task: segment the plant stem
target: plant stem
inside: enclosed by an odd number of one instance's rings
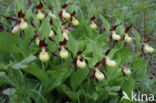
[[[45,66],[43,61],[42,64],[42,70],[45,70]]]

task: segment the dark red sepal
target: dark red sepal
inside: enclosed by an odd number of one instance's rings
[[[110,32],[110,37],[109,38],[111,44],[112,42],[112,32]]]
[[[3,29],[3,25],[4,24],[0,23],[0,31],[3,31],[4,27]]]
[[[52,24],[53,26],[53,22],[51,18],[49,22],[51,26]]]
[[[125,33],[126,33],[132,28],[132,24],[125,29]]]
[[[87,59],[84,59],[87,65],[89,64]]]
[[[42,47],[47,47],[49,45],[45,43],[45,39],[41,40],[40,39],[39,45],[40,49]]]
[[[105,54],[105,56],[107,56],[111,50],[112,49],[108,49]]]
[[[127,76],[126,75],[124,72],[122,67],[122,72],[123,76]]]
[[[144,51],[144,45],[142,45],[141,52],[142,50],[142,54],[146,60],[146,55]]]
[[[55,40],[53,38],[49,37],[48,39],[53,42],[55,42]]]
[[[82,54],[85,50],[86,48],[86,44],[82,51],[78,51],[77,54],[77,56]]]
[[[40,0],[40,4],[36,6],[36,9],[42,9],[43,5]]]
[[[95,20],[95,16],[93,16],[90,20],[90,21],[94,21]]]
[[[74,64],[75,72],[76,72],[78,68],[77,65],[76,61],[77,63],[77,59],[78,58],[74,59]]]
[[[71,12],[71,16],[75,16],[76,14],[76,12],[74,10],[72,14]]]
[[[120,24],[113,26],[111,30],[109,31],[113,31],[117,29],[116,28],[120,25],[121,25],[121,22]]]
[[[102,61],[102,68],[107,71],[106,63],[106,59],[104,58]]]
[[[125,63],[124,66],[126,67],[131,64],[130,61],[129,63]]]
[[[25,15],[22,11],[21,9],[18,13],[18,17],[20,18],[24,18]]]
[[[3,15],[0,14],[0,16],[4,17],[5,19],[10,20],[16,21],[16,23],[20,23],[20,21],[11,17],[7,17]]]
[[[101,64],[101,60],[99,63],[98,61],[94,67],[96,68]]]
[[[67,24],[69,21],[68,19],[67,21],[66,21],[63,23],[61,24],[63,25]]]
[[[43,50],[41,49],[37,51],[34,55],[36,56]]]
[[[66,44],[67,42],[67,40],[65,38],[64,40],[59,42],[59,45],[62,46]]]
[[[156,41],[156,38],[152,38],[145,41],[145,43],[147,43],[151,41]]]
[[[33,27],[36,29],[36,27],[34,23],[33,22],[33,17],[30,22],[30,23],[32,26]]]
[[[59,13],[59,17],[62,22],[63,20],[62,17],[63,19],[62,14],[62,9]]]
[[[69,4],[64,4],[62,7],[62,9],[65,9],[68,5]]]

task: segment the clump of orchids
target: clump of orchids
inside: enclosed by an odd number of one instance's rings
[[[1,15],[2,16],[8,20],[11,20],[16,22],[16,24],[12,27],[11,32],[12,34],[16,34],[17,32],[21,30],[24,31],[28,28],[28,24],[26,19],[24,19],[24,15],[25,17],[24,13],[20,10],[18,13],[18,18],[20,19],[15,19],[11,17],[8,17]]]
[[[37,31],[33,38],[29,41],[28,47],[29,49],[29,47],[34,40],[36,39],[36,45],[39,45],[40,41],[39,31],[38,33]],[[51,29],[48,36],[49,36],[48,39],[53,42],[55,42],[55,40],[53,38],[54,35],[56,35],[56,31],[52,28]],[[36,29],[36,27],[31,21],[31,25]],[[49,23],[52,25],[52,20],[51,18]]]
[[[85,51],[86,47],[87,46],[85,46],[82,51],[78,51],[75,58],[73,58],[73,60],[70,64],[68,68],[69,70],[72,66],[73,64],[76,72],[77,70],[77,68],[84,69],[86,68],[88,64],[88,60],[87,60],[80,55]]]
[[[118,34],[117,34],[115,30],[116,30],[119,25],[122,25],[120,24],[113,26],[111,30],[110,31],[110,42],[111,44],[113,39],[114,40],[114,44],[113,45],[119,41],[120,41],[122,37]],[[133,41],[132,37],[130,35],[129,37],[128,31],[132,28],[132,24],[126,28],[124,32],[123,39],[123,41],[124,39],[126,43],[129,43]]]

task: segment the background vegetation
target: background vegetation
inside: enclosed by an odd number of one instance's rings
[[[75,27],[75,31],[69,33],[70,40],[68,41],[67,46],[72,51],[74,55],[86,45],[87,48],[82,55],[89,61],[89,67],[83,70],[79,69],[76,73],[73,66],[68,72],[68,66],[72,60],[70,56],[65,62],[56,57],[51,61],[49,60],[44,67],[38,57],[33,56],[39,48],[34,42],[27,51],[28,44],[35,34],[35,29],[30,24],[23,37],[21,38],[19,34],[11,35],[9,32],[15,23],[7,20],[0,15],[0,21],[3,25],[4,29],[0,33],[0,103],[67,103],[71,102],[86,103],[101,103],[105,102],[110,103],[119,103],[117,102],[126,103],[131,102],[125,100],[121,101],[122,90],[130,95],[131,91],[140,91],[141,93],[156,94],[156,78],[155,80],[156,72],[156,52],[151,55],[147,54],[147,58],[141,57],[141,47],[144,41],[152,38],[156,38],[156,4],[155,0],[42,0],[44,3],[53,7],[53,13],[57,15],[57,19],[53,20],[53,28],[56,30],[57,34],[54,38],[57,44],[62,40],[61,27],[61,22],[58,16],[62,5],[65,3],[72,2],[73,4],[68,7],[67,10],[71,14],[75,9],[76,13],[76,16],[80,23],[79,27]],[[112,46],[108,43],[109,39],[110,29],[115,25],[119,24],[122,23],[116,30],[119,35],[123,35],[125,28],[131,24],[133,24],[132,28],[129,32],[134,41],[132,43],[125,46],[123,41],[117,43],[110,53],[109,56],[113,58],[119,65],[114,69],[107,67],[108,71],[105,72],[108,80],[104,80],[97,83],[93,78],[91,82],[89,82],[91,72],[92,72],[95,64],[103,58],[104,54]],[[34,23],[37,27],[42,39],[48,35],[51,27],[49,23],[49,17],[45,18],[41,25],[37,19],[36,14],[32,12],[32,8],[39,4],[39,0],[30,0],[32,4],[27,8],[28,0],[0,0],[0,14],[6,16],[17,18],[17,13],[21,10],[25,12],[25,17],[30,23],[32,16],[34,20]],[[132,74],[126,78],[122,74],[120,66],[128,62],[133,63],[128,67],[132,69]],[[89,26],[90,18],[95,15],[96,21],[99,27],[97,30],[91,30]],[[50,41],[46,40],[48,44],[48,49],[55,51],[59,46]],[[150,45],[155,48],[156,47],[156,43],[152,41]],[[47,6],[42,9],[46,10]]]

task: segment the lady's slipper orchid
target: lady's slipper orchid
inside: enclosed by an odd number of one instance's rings
[[[59,49],[60,53],[59,53],[61,58],[63,59],[67,59],[69,55],[68,54],[68,50],[69,50],[65,45],[67,42],[65,38],[63,41],[59,42],[60,48]]]
[[[116,62],[109,57],[105,57],[106,59],[106,65],[110,67],[114,67],[118,64]]]
[[[77,55],[73,60],[69,66],[68,68],[69,70],[72,66],[73,64],[75,68],[75,71],[77,71],[77,67],[79,67],[81,69],[87,68],[85,67],[88,65],[88,61],[81,56],[81,55],[84,51],[86,49],[86,45],[82,51],[79,51],[78,50]]]
[[[144,46],[144,51],[148,52],[149,53],[153,53],[154,52],[154,48],[145,43]]]
[[[52,28],[49,34],[49,38],[50,36],[52,38],[55,34],[53,30]]]
[[[124,40],[128,43],[132,42],[133,39],[127,34],[125,34]]]
[[[116,41],[119,41],[121,38],[121,36],[115,33],[117,32],[115,32],[116,28],[121,24],[117,25],[115,25],[110,31],[110,43],[112,43],[112,39]]]
[[[40,41],[40,37],[37,37],[36,40],[36,44],[39,45]]]
[[[121,36],[115,33],[117,32],[113,31],[112,32],[112,39],[115,40],[119,41],[121,38]]]
[[[28,28],[28,25],[26,21],[22,18],[21,17],[21,22],[19,26],[20,26],[20,29],[25,30]]]
[[[95,68],[95,75],[96,79],[100,80],[104,80],[105,78],[104,74],[97,68]]]
[[[94,30],[97,29],[97,24],[95,22],[95,16],[93,16],[90,20],[90,28]]]
[[[49,59],[49,54],[47,52],[49,51],[46,47],[49,45],[45,43],[45,38],[44,40],[40,40],[39,44],[40,50],[34,55],[38,55],[39,53],[39,59],[43,62],[47,62]],[[59,56],[57,54],[51,51],[49,52],[53,55],[51,56]]]
[[[19,26],[21,30],[26,30],[28,27],[28,25],[25,19],[24,20],[24,16],[25,16],[22,12],[21,10],[19,13],[18,11],[18,17],[20,18],[20,22]]]
[[[51,18],[56,19],[56,15],[52,13],[51,12],[50,10],[48,13],[50,17],[53,17]]]
[[[68,28],[67,28],[63,26],[62,27],[62,33],[63,37],[67,40],[69,40],[68,33]]]
[[[66,19],[70,19],[71,16],[70,13],[66,12],[66,10],[64,8],[62,11],[62,17]]]
[[[49,54],[47,52],[43,51],[45,49],[42,49],[41,53],[39,55],[39,59],[43,62],[47,62],[49,59]]]
[[[145,58],[146,60],[146,56],[145,52],[152,54],[155,50],[154,49],[154,48],[149,45],[148,42],[152,41],[156,41],[156,38],[151,38],[153,39],[146,40],[142,46],[142,47],[141,51],[142,49],[142,54]]]
[[[77,57],[77,62],[76,63],[79,68],[82,69],[86,68],[87,65],[85,59],[84,59],[80,56]]]
[[[42,10],[43,5],[40,1],[40,4],[36,6],[37,12],[37,19],[42,21],[43,19],[44,21],[45,15],[42,11],[41,8]]]
[[[38,9],[37,18],[39,20],[44,20],[45,16],[40,9],[39,11]]]
[[[107,50],[103,59],[101,62],[102,62],[102,66],[107,72],[106,65],[110,67],[114,67],[118,64],[108,56],[106,56],[110,53],[111,49],[110,49],[108,50]],[[113,48],[113,47],[112,46],[112,48]]]
[[[132,40],[132,36],[131,38],[127,33],[130,29],[132,26],[132,24],[125,29],[125,33],[123,39],[128,43],[132,42],[133,38]]]
[[[16,34],[19,30],[20,32],[20,28],[19,24],[14,24],[16,25],[12,28],[11,33],[14,34]]]
[[[64,4],[62,7],[62,9],[60,13],[59,14],[60,19],[62,20],[63,19],[70,19],[71,17],[70,13],[68,13],[65,9],[65,7],[66,9],[69,4]]]
[[[131,74],[131,69],[127,68],[129,67],[126,67],[132,63],[126,63],[126,65],[125,63],[123,67],[122,65],[122,72],[124,76],[127,76]]]
[[[122,71],[124,74],[125,75],[130,75],[131,74],[131,70],[129,68],[125,67],[124,68],[123,66]]]
[[[98,82],[98,81],[106,79],[106,77],[104,73],[105,72],[100,71],[99,66],[102,62],[101,61],[95,64],[97,65],[94,66],[94,70],[91,74],[91,78],[95,78],[96,81]]]
[[[79,25],[79,21],[76,19],[75,14],[76,14],[75,11],[71,14],[71,19],[72,23],[74,26],[78,26]]]

